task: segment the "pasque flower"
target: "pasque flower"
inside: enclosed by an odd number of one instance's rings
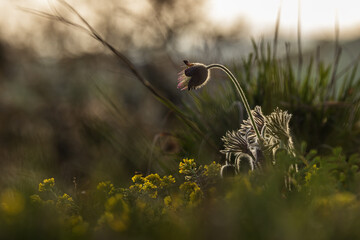
[[[178,81],[178,85],[177,88],[182,90],[186,90],[197,89],[205,85],[208,80],[210,76],[208,68],[204,64],[198,63],[189,63],[189,61],[185,60],[184,61],[185,65],[186,63],[186,69],[185,69],[179,73]]]
[[[241,159],[248,159],[252,171],[256,168],[261,168],[268,156],[272,156],[274,162],[274,156],[278,149],[284,149],[293,156],[295,156],[294,148],[290,133],[289,124],[291,115],[284,111],[277,109],[268,116],[263,115],[262,111],[260,106],[256,106],[254,110],[251,110],[245,94],[238,81],[228,68],[220,64],[215,64],[205,65],[201,63],[194,63],[184,60],[187,68],[179,73],[178,84],[178,88],[182,90],[188,89],[188,90],[200,88],[206,84],[210,77],[210,69],[219,69],[226,73],[234,85],[243,103],[249,118],[243,122],[237,131],[227,132],[223,139],[225,149],[221,151],[226,157],[226,164],[221,169],[221,176],[236,174],[235,173],[240,171]],[[232,159],[233,155],[235,158],[235,163]]]

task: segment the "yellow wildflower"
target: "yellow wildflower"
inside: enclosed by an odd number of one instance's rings
[[[42,183],[39,184],[39,189],[38,187],[39,192],[43,192],[47,191],[52,190],[53,186],[54,188],[55,182],[54,178],[50,178],[48,179],[44,179]]]
[[[160,176],[156,173],[157,174],[151,174],[145,177],[146,180],[153,184],[158,186],[159,184],[160,186],[161,180]]]
[[[147,180],[143,185],[142,190],[146,192],[150,195],[151,198],[156,198],[157,196],[157,189],[158,187],[149,181]]]
[[[144,183],[145,180],[142,176],[142,174],[137,174],[132,177],[132,181],[135,183],[141,184]]]
[[[162,187],[166,187],[170,185],[175,183],[175,178],[171,175],[167,176],[164,176],[160,185]]]
[[[160,192],[164,189],[168,187],[172,184],[175,183],[175,179],[173,176],[169,175],[170,176],[165,176],[162,178],[157,174],[151,174],[143,178],[141,175],[136,175],[131,179],[136,183],[129,187],[129,191],[130,189],[132,193],[138,193],[147,195],[151,198],[157,198],[160,190]]]
[[[179,173],[187,175],[194,173],[196,170],[196,164],[194,160],[195,159],[189,159],[185,158],[187,159],[183,159],[183,162],[180,162],[179,167]]]
[[[74,206],[75,206],[72,196],[71,198],[68,194],[64,193],[63,195],[58,197],[56,204],[57,209],[64,211],[70,211],[74,210]]]

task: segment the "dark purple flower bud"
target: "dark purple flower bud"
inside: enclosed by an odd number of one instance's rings
[[[209,79],[210,75],[209,71],[205,65],[200,63],[189,63],[186,59],[184,62],[187,66],[187,68],[180,72],[179,75],[178,80],[178,84],[177,88],[183,90],[187,89],[189,90],[193,89],[197,89],[205,85]]]

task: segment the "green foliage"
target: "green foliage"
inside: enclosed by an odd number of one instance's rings
[[[31,231],[38,231],[45,236],[52,236],[49,231],[39,228],[43,223],[55,233],[55,239],[87,239],[99,236],[135,238],[141,236],[163,239],[180,239],[196,236],[201,239],[225,237],[231,239],[248,238],[275,239],[321,239],[358,238],[360,234],[358,226],[360,219],[360,201],[357,196],[360,189],[360,156],[356,154],[348,157],[344,155],[341,148],[335,148],[328,156],[318,156],[315,151],[295,157],[280,153],[276,155],[276,165],[271,165],[261,171],[254,171],[249,174],[220,179],[220,165],[215,163],[198,167],[194,159],[184,159],[179,165],[179,173],[174,177],[170,175],[161,177],[157,173],[146,176],[136,174],[132,179],[133,184],[126,188],[115,187],[111,182],[102,182],[86,197],[98,199],[98,194],[104,196],[101,210],[91,217],[81,214],[83,208],[90,207],[85,205],[91,201],[78,197],[74,199],[65,193],[57,194],[60,190],[56,188],[54,179],[46,179],[40,184],[51,183],[51,187],[31,196],[26,196],[15,190],[9,189],[2,192],[0,197],[1,203],[0,227],[4,236],[20,236],[10,232],[12,228],[26,222],[29,214],[43,218],[34,219],[29,233],[37,235]],[[289,166],[295,162],[299,165],[299,171],[290,171]],[[290,191],[285,181],[290,175],[292,187]],[[51,214],[51,220],[44,222],[44,216]]]

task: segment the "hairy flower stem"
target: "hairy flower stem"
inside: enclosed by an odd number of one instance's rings
[[[245,94],[236,78],[234,76],[229,69],[228,69],[224,66],[220,64],[211,64],[207,66],[208,71],[209,70],[213,68],[217,68],[220,69],[226,73],[231,80],[235,86],[239,94],[247,112],[251,121],[252,125],[255,130],[256,135],[259,140],[260,145],[264,144],[263,143],[263,140],[255,123],[253,116],[252,116],[250,107],[246,98]]]

